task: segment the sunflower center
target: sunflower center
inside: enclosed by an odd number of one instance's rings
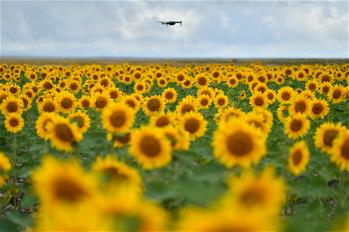
[[[134,101],[132,100],[128,100],[127,99],[126,104],[132,108],[133,110],[136,106],[136,105]]]
[[[240,156],[238,157],[244,156],[248,154],[252,151],[253,147],[253,143],[252,139],[249,134],[246,133],[242,131],[238,131],[228,136],[226,140],[226,145],[229,152],[234,156]]]
[[[61,141],[69,143],[73,141],[74,140],[74,136],[72,131],[71,131],[70,127],[63,123],[59,124],[56,124],[54,128],[54,131],[57,138]]]
[[[148,109],[151,111],[157,111],[159,110],[161,105],[159,100],[157,99],[150,99],[147,104]]]
[[[322,92],[326,94],[327,93],[329,92],[329,87],[328,86],[324,86],[322,89]]]
[[[200,102],[202,106],[204,106],[208,105],[208,101],[205,97],[203,100],[202,98]]]
[[[194,107],[190,104],[184,104],[181,111],[183,113],[181,114],[192,112],[190,111],[194,111]]]
[[[198,79],[198,81],[199,85],[206,85],[207,81],[206,78],[202,77]]]
[[[264,101],[261,97],[257,97],[255,100],[255,104],[258,106],[263,106],[264,102]]]
[[[225,99],[221,98],[219,99],[218,99],[217,103],[219,103],[217,104],[221,106],[225,104]]]
[[[312,83],[312,84],[309,85],[309,90],[315,90],[316,89],[316,85]]]
[[[344,142],[341,147],[341,156],[348,161],[349,161],[349,139],[347,138]]]
[[[294,119],[294,121],[293,119],[290,125],[291,130],[295,132],[296,132],[302,129],[303,125],[303,122],[302,121],[298,119]]]
[[[127,144],[130,140],[131,134],[129,133],[127,133],[123,135],[116,135],[115,137],[115,141],[120,142],[122,144]]]
[[[11,118],[9,122],[10,126],[13,127],[17,127],[19,124],[19,122],[17,118]]]
[[[252,207],[262,203],[264,200],[264,196],[262,192],[260,190],[255,187],[251,188],[253,189],[249,189],[244,192],[240,197],[240,201],[245,205],[249,207]]]
[[[43,111],[47,112],[51,112],[55,111],[55,106],[52,102],[48,102],[44,105],[43,110]]]
[[[125,123],[127,119],[125,112],[120,110],[116,110],[118,111],[115,111],[111,114],[110,119],[110,123],[111,123],[113,127],[117,128],[122,127]]]
[[[73,103],[72,99],[68,98],[69,97],[64,97],[61,102],[62,107],[65,109],[70,109],[73,105]]]
[[[118,168],[114,167],[107,167],[103,169],[103,172],[110,177],[115,180],[126,181],[128,180],[128,176],[121,172],[120,171]]]
[[[323,138],[323,142],[326,146],[331,147],[332,147],[334,139],[337,137],[338,133],[338,131],[334,129],[329,129],[324,132]]]
[[[321,114],[323,112],[324,108],[322,104],[320,103],[315,103],[312,108],[312,112],[316,115]]]
[[[170,98],[171,100],[174,96],[172,92],[167,92],[165,95],[166,99],[170,100]]]
[[[290,99],[290,93],[286,92],[282,94],[282,99],[286,101]]]
[[[16,102],[9,102],[6,107],[7,111],[10,113],[17,112],[18,110],[18,106]]]
[[[88,108],[90,105],[90,104],[89,100],[85,99],[81,102],[81,103],[84,108]]]
[[[53,187],[53,189],[55,197],[61,200],[73,203],[79,201],[83,198],[88,196],[89,194],[88,193],[80,184],[73,180],[69,178],[60,177],[55,180]]]
[[[116,91],[112,91],[109,93],[110,97],[110,98],[115,99],[119,96],[118,92]]]
[[[292,158],[293,164],[297,166],[298,165],[301,163],[302,159],[302,152],[299,150],[297,150],[293,153]]]
[[[70,89],[74,91],[75,90],[79,87],[78,86],[76,83],[71,83],[70,85]]]
[[[341,92],[342,94],[341,90],[337,89],[335,90],[334,90],[333,94],[333,98],[336,99],[340,98],[341,96]]]
[[[95,103],[96,107],[99,108],[104,108],[107,104],[107,100],[103,97],[98,97]]]
[[[168,117],[164,116],[163,117],[159,117],[156,121],[156,126],[159,127],[164,127],[170,124],[170,121]]]
[[[304,112],[306,109],[306,103],[302,101],[301,102],[297,102],[295,106],[295,111],[298,113],[304,113]]]
[[[200,126],[200,124],[199,120],[198,120],[194,118],[189,118],[191,119],[186,120],[184,127],[186,131],[187,131],[192,134],[193,134],[198,131],[198,130]]]
[[[151,135],[144,135],[140,142],[140,149],[142,152],[142,153],[151,158],[152,157],[154,157],[160,154],[161,150],[161,145],[158,139],[154,137]]]

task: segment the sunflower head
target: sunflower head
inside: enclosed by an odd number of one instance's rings
[[[309,156],[310,156],[308,148],[305,142],[306,141],[299,141],[293,145],[289,152],[288,163],[288,167],[291,172],[295,175],[297,176],[305,170],[307,165],[309,161]]]

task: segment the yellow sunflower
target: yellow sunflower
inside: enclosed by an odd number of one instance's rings
[[[91,107],[91,101],[89,96],[82,96],[79,100],[79,104],[80,108],[86,109]]]
[[[177,99],[177,93],[175,89],[173,88],[166,88],[163,92],[162,96],[166,103],[174,103]]]
[[[102,177],[102,185],[106,186],[109,190],[113,191],[114,188],[119,188],[125,185],[131,189],[139,193],[142,191],[143,187],[142,179],[137,170],[131,167],[124,163],[119,161],[112,155],[109,155],[103,158],[98,156],[91,168]]]
[[[281,103],[289,103],[292,98],[293,98],[294,94],[295,94],[293,89],[290,87],[286,86],[281,88],[278,90],[278,101]]]
[[[345,87],[344,87],[340,85],[335,85],[331,87],[330,90],[327,95],[328,99],[333,103],[339,103],[345,100],[346,95],[347,93]]]
[[[23,111],[23,102],[19,99],[13,96],[10,96],[3,100],[3,101],[1,105],[1,109],[3,114],[5,115],[12,114],[21,114]]]
[[[212,100],[208,95],[204,94],[203,94],[199,96],[197,100],[198,102],[199,107],[202,109],[208,109],[212,102]]]
[[[32,175],[33,185],[41,201],[42,207],[46,208],[54,207],[59,204],[74,205],[82,203],[86,203],[94,197],[96,189],[96,181],[91,175],[87,174],[77,162],[66,162],[60,161],[50,156],[43,157],[42,165],[34,171]]]
[[[160,113],[164,111],[165,107],[165,103],[163,98],[160,96],[152,96],[144,99],[142,107],[145,114],[149,116],[152,116]]]
[[[38,136],[45,140],[48,140],[50,135],[48,128],[48,125],[53,122],[53,119],[55,115],[54,113],[42,113],[37,119],[35,124],[36,132]]]
[[[341,132],[345,130],[345,127],[338,123],[335,124],[330,122],[325,122],[317,128],[314,136],[315,146],[323,152],[327,154],[332,154],[330,153],[333,147],[333,142]]]
[[[162,130],[157,128],[149,127],[143,127],[133,132],[131,136],[129,151],[132,156],[134,156],[138,163],[145,169],[150,169],[159,168],[164,166],[170,162],[172,158],[172,151],[170,143],[167,139],[164,139],[164,134]]]
[[[180,103],[177,105],[176,110],[178,114],[185,114],[191,112],[197,112],[198,110],[198,103],[196,98],[192,96],[188,95],[186,97],[182,99]]]
[[[310,123],[306,116],[301,114],[293,114],[295,115],[291,115],[286,119],[285,126],[285,133],[288,137],[289,138],[295,139],[303,136],[307,133],[310,127]]]
[[[218,94],[215,98],[214,103],[217,109],[218,108],[222,108],[226,107],[229,103],[229,101],[228,97],[224,94]]]
[[[6,115],[4,123],[7,131],[13,133],[17,133],[21,131],[23,129],[24,125],[24,120],[20,114],[16,113],[13,113]]]
[[[133,124],[134,120],[134,113],[130,107],[129,107],[124,103],[114,103],[107,108],[103,110],[102,115],[102,120],[103,126],[107,131],[111,133],[120,132],[124,132],[128,130]]]
[[[108,93],[106,92],[102,92],[104,93],[94,93],[91,99],[92,106],[93,106],[95,110],[100,111],[101,111],[106,108],[108,108],[108,107],[111,102],[111,100]]]
[[[249,166],[253,163],[257,163],[266,153],[265,137],[260,130],[256,128],[244,121],[234,118],[233,118],[226,122],[221,121],[218,126],[217,130],[214,132],[212,146],[213,144],[214,155],[219,161],[228,167],[231,167],[235,165],[244,166],[244,167]]]
[[[316,99],[312,101],[311,100],[310,114],[309,114],[312,119],[321,119],[325,117],[328,114],[329,110],[329,105],[327,101],[322,99]]]
[[[297,95],[299,96],[295,96],[290,102],[289,112],[291,115],[295,114],[299,114],[308,115],[311,105],[310,107],[310,102],[308,99],[301,95]]]
[[[8,157],[2,152],[0,152],[0,174],[4,174],[2,173],[7,172],[10,170],[11,170],[12,166],[10,161]],[[1,187],[1,183],[0,185]]]
[[[86,113],[82,111],[76,111],[76,112],[69,114],[68,118],[73,122],[75,122],[77,125],[81,133],[84,133],[89,129],[90,125],[90,119],[87,113]]]
[[[264,169],[262,173],[257,175],[250,170],[245,171],[240,177],[233,177],[228,180],[228,192],[224,196],[221,203],[227,207],[236,205],[237,208],[243,211],[248,212],[259,211],[266,215],[274,216],[279,213],[286,198],[286,184],[282,178],[276,176],[274,169],[269,167]]]
[[[56,101],[55,101],[51,98],[44,98],[42,102],[38,103],[38,109],[40,113],[46,112],[47,113],[52,113],[57,111],[58,109]]]
[[[151,120],[151,125],[152,125],[156,127],[163,128],[169,126],[173,124],[175,119],[175,114],[171,113],[173,112],[169,112],[167,113],[162,113],[158,115],[152,117]]]
[[[74,110],[76,106],[76,101],[75,97],[72,93],[65,91],[61,91],[55,98],[55,100],[57,104],[59,111],[63,113],[68,113]]]
[[[259,92],[255,92],[250,98],[250,105],[254,108],[267,108],[269,103],[267,98],[265,94]]]
[[[345,130],[340,133],[338,137],[333,142],[333,147],[330,152],[331,154],[331,160],[336,163],[340,170],[349,172],[349,130]]]
[[[299,141],[292,146],[289,151],[288,163],[288,167],[291,172],[295,175],[297,176],[305,170],[308,163],[310,154],[307,145],[304,141]]]
[[[198,138],[203,136],[205,134],[207,127],[207,122],[204,118],[201,113],[195,112],[190,112],[192,113],[188,113],[182,116],[180,120],[180,128],[185,131],[189,133],[191,139],[194,140]]]
[[[56,115],[52,118],[52,122],[47,125],[49,133],[49,137],[51,141],[53,146],[60,150],[65,151],[70,151],[73,149],[73,145],[80,141],[82,139],[82,135],[77,125],[75,124],[70,123],[69,120]]]

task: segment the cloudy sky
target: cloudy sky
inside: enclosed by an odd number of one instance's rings
[[[100,57],[209,57],[213,58],[236,57],[337,57],[349,58],[348,5],[348,0],[332,1],[209,1],[75,1],[7,1],[1,0],[1,10],[1,56],[15,56]],[[160,20],[183,20],[183,26],[166,27],[156,22]]]

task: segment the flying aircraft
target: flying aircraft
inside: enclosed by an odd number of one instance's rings
[[[161,23],[163,25],[170,26],[174,26],[176,24],[180,24],[182,27],[182,21],[158,21],[158,23]]]

